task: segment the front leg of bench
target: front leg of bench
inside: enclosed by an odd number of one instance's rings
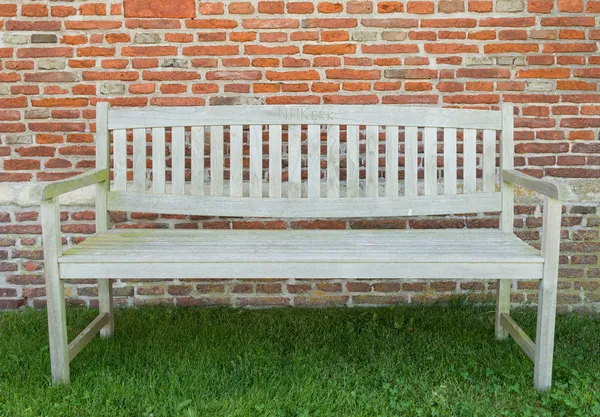
[[[46,287],[48,323],[52,382],[68,384],[70,379],[69,364],[69,357],[65,306],[64,285],[60,278],[59,271],[58,258],[61,254],[61,243],[59,209],[57,196],[41,201],[41,216]]]
[[[545,196],[544,203],[542,246],[541,250],[544,257],[543,278],[540,282],[538,300],[538,310],[536,336],[536,344],[534,364],[534,387],[539,391],[544,391],[550,389],[552,382],[552,376],[554,341],[557,289],[559,257],[562,204],[560,200]]]

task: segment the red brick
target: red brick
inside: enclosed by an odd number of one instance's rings
[[[150,18],[191,18],[196,15],[195,0],[124,0],[124,11],[125,17]]]

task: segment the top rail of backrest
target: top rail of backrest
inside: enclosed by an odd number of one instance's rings
[[[154,128],[159,127],[243,125],[348,125],[403,126],[502,130],[502,119],[500,111],[486,110],[454,109],[435,107],[411,107],[388,105],[268,105],[255,106],[242,105],[238,106],[174,107],[159,107],[140,109],[111,109],[108,114],[108,129]]]

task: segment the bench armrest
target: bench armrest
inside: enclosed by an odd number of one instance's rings
[[[65,193],[108,180],[109,176],[108,169],[97,169],[63,180],[53,182],[43,186],[41,194],[41,199],[46,200],[60,195]]]
[[[512,169],[508,170],[503,170],[502,175],[502,180],[528,189],[539,193],[548,197],[562,201],[572,194],[570,187],[565,184],[558,183],[536,178]]]

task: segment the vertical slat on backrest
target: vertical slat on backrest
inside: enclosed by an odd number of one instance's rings
[[[204,126],[193,126],[191,132],[191,153],[192,157],[191,166],[191,191],[192,195],[204,195],[204,141],[205,143],[204,134]]]
[[[243,158],[243,125],[232,125],[230,128],[230,196],[235,197],[241,197],[243,192],[243,179],[242,175],[243,169],[242,170]]]
[[[410,126],[405,128],[405,196],[417,196],[418,165],[418,128]]]
[[[110,169],[110,146],[108,124],[108,111],[110,107],[109,102],[99,102],[96,107],[96,132],[95,136],[96,154],[96,169]],[[110,225],[110,218],[107,209],[107,194],[109,190],[109,182],[108,180],[96,185],[96,233],[106,232]],[[62,246],[62,243],[57,246]]]
[[[211,126],[210,132],[211,132],[210,142],[211,164],[210,162],[211,170],[211,195],[216,196],[223,196],[223,183],[224,179],[223,172],[224,153],[223,144],[223,126]]]
[[[255,197],[259,198],[262,197],[263,156],[262,155],[262,125],[250,125],[250,132],[249,144],[250,150],[250,197]]]
[[[319,198],[321,186],[320,183],[320,160],[321,152],[320,145],[320,125],[308,125],[307,135],[308,147],[308,198]]]
[[[339,158],[340,149],[339,134],[339,125],[328,125],[327,130],[327,198],[339,198],[339,165],[340,167]]]
[[[424,195],[433,195],[437,194],[437,129],[428,127],[424,129],[423,139],[424,143]]]
[[[386,126],[386,197],[394,197],[398,196],[398,126]]]
[[[500,169],[501,181],[500,181],[502,197],[502,211],[500,217],[500,229],[506,233],[514,233],[514,188],[513,184],[502,181],[503,170],[513,169],[514,165],[514,109],[512,103],[503,103],[501,108],[502,112],[502,127],[500,147]]]
[[[172,194],[181,195],[185,194],[185,127],[172,127],[172,156],[171,160],[172,184]]]
[[[359,197],[359,172],[360,168],[359,159],[359,126],[355,125],[348,125],[346,133],[347,137],[346,144],[347,148],[346,152],[347,158],[346,164],[347,192],[346,196],[350,198],[355,198]]]
[[[495,176],[496,154],[496,132],[493,130],[483,130],[483,137],[483,192],[495,192]]]
[[[288,198],[301,198],[301,125],[289,125],[288,128]]]
[[[476,193],[476,129],[464,129],[463,148],[463,169],[464,189],[464,193]]]
[[[133,132],[133,192],[145,193],[146,185],[146,129],[134,129]]]
[[[152,189],[153,193],[162,194],[166,193],[165,192],[165,128],[152,128],[152,179],[153,185]]]
[[[281,137],[282,129],[281,125],[270,125],[269,128],[269,197],[274,198],[281,198],[281,193]]]
[[[127,173],[127,133],[125,129],[120,129],[113,132],[114,143],[113,144],[114,152],[113,150],[114,166],[114,189],[117,191],[126,191]]]
[[[366,126],[366,178],[366,197],[378,197],[378,144],[379,126]]]
[[[451,194],[456,194],[457,174],[457,153],[456,130],[455,128],[445,128],[443,142],[444,140],[444,194],[448,195]]]

